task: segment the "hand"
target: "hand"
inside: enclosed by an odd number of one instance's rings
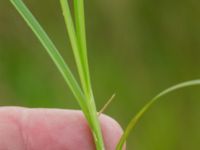
[[[81,111],[73,110],[49,109],[32,109],[17,107],[0,107],[0,150],[95,150],[95,146],[93,140],[92,135],[88,126]],[[116,145],[122,133],[122,131],[118,123],[111,118],[102,114],[99,118],[102,129],[106,150],[115,150]]]

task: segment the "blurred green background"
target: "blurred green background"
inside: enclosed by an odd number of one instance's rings
[[[200,0],[103,0],[86,0],[86,18],[90,68],[95,96],[98,109],[100,109],[112,94],[116,92],[116,97],[105,113],[115,118],[125,128],[132,117],[149,99],[162,90],[172,85],[183,81],[200,78]],[[16,105],[30,107],[50,107],[78,109],[79,107],[58,71],[41,45],[13,7],[7,0],[0,0],[0,105]],[[200,87],[193,87],[176,92],[165,97],[152,108],[139,123],[137,127],[128,140],[128,150],[188,150],[200,149],[199,141],[200,137]],[[74,72],[76,72],[72,51],[65,31],[65,27],[58,0],[26,0],[26,3],[37,17],[57,46]]]

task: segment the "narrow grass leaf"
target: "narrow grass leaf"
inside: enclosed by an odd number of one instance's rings
[[[158,100],[162,97],[166,95],[179,89],[186,88],[184,87],[189,87],[193,86],[200,85],[200,79],[196,80],[194,80],[181,83],[173,86],[163,91],[157,95],[144,106],[133,118],[130,122],[127,127],[118,144],[116,149],[118,150],[122,150],[122,148],[131,131],[133,130],[138,122],[148,109]]]
[[[23,2],[22,0],[10,0],[11,2],[15,7],[21,15],[32,30],[35,34],[46,50],[54,62],[64,78],[71,90],[75,97],[78,101],[84,113],[88,114],[86,107],[85,101],[85,97],[80,87],[74,77],[69,68],[58,51],[54,44],[50,39],[44,30],[40,25],[36,19],[29,10]]]
[[[88,82],[89,84],[88,77],[88,71],[87,66],[84,61],[84,53],[83,53],[78,40],[77,36],[77,32],[76,32],[74,24],[70,10],[69,5],[67,0],[60,0],[61,6],[63,13],[63,17],[64,15],[65,22],[69,37],[72,47],[75,59],[77,65],[78,71],[80,78],[83,90],[85,91],[86,89],[89,90],[88,87]]]
[[[85,19],[84,4],[84,0],[74,0],[74,5],[75,17],[75,21],[77,40],[79,44],[80,49],[79,50],[82,55],[85,68],[86,71],[85,72],[87,73],[85,79],[85,85],[84,85],[86,90],[85,93],[89,93],[90,94],[92,87],[91,89],[91,84],[90,77],[88,61],[87,54],[87,47],[85,25]]]

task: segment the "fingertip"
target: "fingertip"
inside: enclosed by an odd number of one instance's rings
[[[123,133],[123,130],[119,123],[114,119],[112,117],[102,114],[99,119],[100,119],[100,122],[102,130],[105,146],[106,150],[115,150],[118,143]],[[123,149],[125,150],[125,146],[126,147],[125,145]]]
[[[12,126],[0,126],[0,130],[8,131],[6,132],[0,132],[0,139],[4,135],[4,143],[0,141],[0,150],[2,147],[1,143],[5,145],[11,145],[15,142],[18,149],[22,150],[22,147],[28,147],[35,150],[44,149],[52,150],[55,149],[63,150],[65,149],[88,150],[95,150],[94,143],[91,132],[85,119],[81,111],[73,110],[49,109],[30,109],[18,107],[0,107],[0,125],[4,124],[1,122],[7,122],[7,124]],[[123,133],[122,129],[116,120],[106,115],[102,114],[99,118],[101,126],[106,150],[115,150],[120,138]],[[9,140],[12,135],[13,141]],[[10,135],[7,133],[13,133]]]

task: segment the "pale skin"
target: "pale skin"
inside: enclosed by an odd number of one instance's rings
[[[83,115],[81,111],[75,110],[49,109],[31,109],[19,107],[0,107],[0,150],[95,150],[95,147],[91,132]],[[105,115],[100,115],[99,119],[100,121],[106,150],[115,150],[116,145],[119,139],[123,132],[121,128],[117,122],[111,118]]]

